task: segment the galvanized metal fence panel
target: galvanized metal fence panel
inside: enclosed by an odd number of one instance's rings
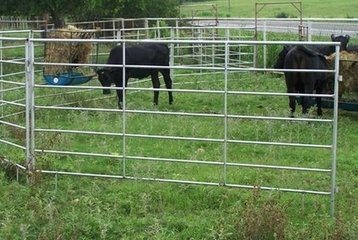
[[[35,77],[36,69],[41,66],[50,65],[105,67],[117,67],[125,69],[129,67],[144,68],[150,68],[154,66],[127,65],[124,61],[122,65],[89,64],[47,63],[34,57],[34,47],[37,42],[85,42],[108,43],[121,43],[124,48],[128,44],[146,42],[158,42],[175,45],[186,44],[192,44],[194,40],[101,40],[95,39],[89,40],[43,39],[30,38],[25,41],[26,49],[25,64],[26,92],[25,100],[26,118],[26,143],[24,147],[18,145],[2,139],[2,143],[25,150],[26,154],[27,164],[25,168],[29,171],[38,171],[51,174],[57,174],[125,179],[137,179],[166,182],[219,186],[221,185],[240,188],[257,188],[255,184],[244,184],[237,182],[228,181],[228,167],[234,167],[253,168],[275,170],[284,170],[314,173],[326,173],[331,174],[331,190],[327,191],[269,186],[260,186],[261,189],[324,195],[331,195],[331,212],[334,212],[334,200],[336,189],[336,183],[335,178],[336,170],[337,132],[338,106],[338,88],[339,48],[338,43],[316,42],[254,41],[240,40],[196,40],[194,44],[223,44],[225,48],[225,57],[223,65],[219,67],[201,66],[184,66],[154,67],[159,68],[205,70],[220,70],[223,75],[223,88],[219,90],[205,90],[185,88],[170,90],[174,93],[214,94],[223,97],[223,106],[220,113],[201,113],[201,112],[146,110],[127,108],[126,93],[123,97],[123,109],[92,107],[81,107],[57,106],[54,101],[51,105],[38,104],[36,93],[42,89],[53,89],[98,90],[104,88],[99,86],[55,86],[36,83]],[[319,70],[323,72],[330,72],[335,74],[335,94],[290,94],[278,92],[237,91],[229,89],[228,85],[230,72],[237,71],[248,72],[273,71],[276,69],[232,67],[229,63],[229,52],[231,45],[243,45],[310,44],[314,45],[319,44],[332,45],[336,46],[336,54],[335,70]],[[332,135],[331,143],[327,144],[254,140],[236,139],[228,136],[228,126],[230,119],[277,121],[287,121],[292,123],[293,119],[287,117],[265,116],[254,116],[246,114],[233,114],[228,111],[228,99],[230,95],[237,96],[245,95],[260,96],[317,96],[334,98],[334,113],[331,119],[294,118],[294,121],[303,122],[307,121],[327,123],[332,124]],[[237,144],[304,148],[327,149],[332,152],[331,167],[327,168],[307,167],[233,162],[228,159],[228,144]],[[129,114],[144,114],[172,116],[189,116],[203,118],[218,119],[222,120],[222,126],[223,131],[221,137],[175,136],[168,134],[157,134],[135,133],[128,131],[131,123],[126,120]],[[181,141],[213,143],[222,145],[220,161],[167,157],[132,155],[129,150],[131,139],[155,139]],[[120,132],[93,131],[76,129],[48,128],[38,127],[36,123],[36,114],[41,110],[103,112],[110,112],[122,114],[119,122]],[[138,176],[127,173],[126,163],[130,160],[164,162],[182,164],[198,164],[202,166],[216,166],[220,168],[221,176],[219,181],[202,181],[190,179],[174,179],[167,177],[156,177]],[[117,143],[121,151],[114,154],[95,152],[85,152],[62,149],[47,149],[35,147],[36,141],[41,135],[47,133],[78,134],[93,136],[118,137],[122,140]],[[43,154],[51,154],[69,156],[96,157],[121,160],[122,173],[113,174],[67,171],[56,169],[46,169],[38,168],[35,159]],[[121,88],[115,87],[109,87],[107,89],[129,91],[154,91],[150,88],[125,86]],[[2,116],[0,124],[16,126],[18,124],[8,122]],[[299,71],[313,72],[318,70],[305,70],[285,69],[292,72]],[[1,99],[1,104],[10,104],[5,99]],[[160,92],[166,92],[166,89],[159,89]],[[7,89],[2,88],[1,92]]]

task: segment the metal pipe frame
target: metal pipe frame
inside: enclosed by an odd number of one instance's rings
[[[19,87],[15,87],[11,88],[1,89],[0,92],[3,93],[11,91],[20,90],[21,89],[25,89],[25,87],[23,86]]]
[[[26,130],[26,128],[27,127],[23,126],[16,124],[8,122],[1,120],[0,119],[0,123],[5,125],[17,128],[24,130]]]
[[[26,60],[25,64],[26,80],[26,147],[22,146],[0,139],[0,142],[22,149],[26,151],[27,171],[39,171],[44,173],[112,178],[124,179],[135,179],[176,183],[197,184],[203,185],[218,186],[224,185],[228,187],[243,188],[258,188],[266,190],[278,190],[288,192],[315,194],[331,196],[331,215],[334,211],[334,199],[336,188],[336,162],[337,140],[338,98],[338,80],[339,60],[336,56],[335,70],[316,70],[308,69],[304,70],[282,69],[282,71],[298,72],[335,72],[335,94],[296,94],[265,92],[229,91],[227,87],[228,73],[232,71],[254,72],[259,71],[277,71],[277,69],[243,68],[230,67],[227,54],[225,58],[224,67],[202,67],[170,66],[169,69],[220,70],[224,72],[224,81],[225,85],[223,90],[209,90],[175,89],[170,91],[186,93],[219,94],[224,96],[224,105],[223,114],[186,113],[133,110],[126,108],[126,94],[123,94],[123,109],[77,108],[71,107],[40,106],[35,104],[35,88],[105,89],[104,87],[92,86],[55,86],[34,84],[34,66],[39,65],[49,65],[92,66],[149,68],[154,66],[126,65],[125,60],[125,50],[123,53],[124,64],[120,65],[94,64],[76,64],[46,63],[36,61],[34,57],[34,43],[42,41],[53,42],[70,42],[65,39],[35,39],[29,38],[26,42]],[[244,95],[289,96],[313,96],[330,97],[334,99],[334,114],[333,119],[309,119],[303,118],[293,119],[297,121],[310,121],[328,123],[333,124],[332,144],[327,145],[317,144],[253,141],[234,139],[229,139],[227,132],[228,118],[236,118],[260,120],[270,120],[291,121],[291,118],[281,117],[230,115],[227,110],[227,99],[229,94]],[[227,161],[227,147],[228,143],[235,144],[267,145],[291,147],[314,148],[330,149],[332,153],[332,169],[309,168],[258,164],[232,163]],[[225,132],[223,138],[205,138],[136,134],[128,133],[126,120],[127,113],[174,115],[204,117],[222,118]],[[331,174],[331,191],[327,192],[314,190],[282,188],[276,187],[243,185],[227,182],[225,170],[229,167],[244,167],[282,170],[303,171]],[[183,141],[199,141],[223,144],[223,155],[221,161],[209,161],[131,156],[127,154],[126,138],[147,138]],[[76,110],[118,112],[122,113],[122,133],[118,133],[72,130],[44,129],[35,128],[35,111],[41,109]],[[144,177],[138,178],[130,176],[126,173],[126,159],[138,160],[178,162],[186,163],[216,165],[223,168],[223,182],[211,182],[191,181],[172,179],[148,178]],[[121,155],[42,149],[35,149],[35,136],[36,132],[53,132],[94,135],[117,136],[122,138]],[[36,169],[35,160],[36,153],[60,154],[112,158],[122,160],[122,175],[112,175],[40,170]],[[224,44],[226,53],[229,53],[229,44],[267,45],[274,44],[301,44],[312,45],[323,44],[336,46],[336,55],[339,56],[339,43],[313,42],[262,41],[208,40],[198,40],[194,44]],[[71,42],[120,42],[125,49],[126,43],[141,42],[159,42],[171,44],[187,44],[193,42],[188,40],[152,40],[148,41],[118,40],[75,40]],[[112,87],[105,87],[109,89],[119,89],[125,91],[152,91],[152,88],[142,88],[128,87],[124,84],[122,88]],[[1,124],[12,125],[4,121],[0,121]],[[165,89],[158,89],[158,91],[168,91]],[[169,68],[156,66],[156,68]],[[14,123],[13,126],[20,127]],[[22,107],[25,105],[17,104]],[[1,81],[11,83],[10,81]]]
[[[237,163],[227,162],[226,165],[234,167],[257,168],[279,170],[301,171],[308,172],[315,172],[320,173],[327,174],[331,173],[331,169],[315,168],[309,168],[290,166],[283,166],[259,164]],[[205,165],[224,166],[225,164],[224,162],[216,161],[199,160],[183,159],[165,158],[155,157],[133,156],[127,155],[126,157],[127,159],[143,161],[171,162],[175,163],[196,164]],[[81,152],[63,151],[56,150],[36,149],[35,151],[42,154],[50,154],[69,155],[84,156],[88,156],[108,158],[121,159],[123,155],[110,154],[88,153]]]
[[[161,30],[170,30],[170,37],[160,39],[174,39],[178,40],[184,38],[179,34],[183,31],[190,31],[191,35],[199,35],[197,36],[190,36],[185,39],[196,39],[203,40],[211,40],[214,34],[205,35],[206,33],[207,27],[201,27],[199,26],[194,28],[192,27],[159,27],[157,21],[157,27],[135,28],[126,28],[120,29],[120,36],[122,36],[122,39],[127,39],[132,37],[139,40],[141,35],[148,38],[148,31],[152,30],[153,31],[158,32],[159,36]],[[253,36],[242,36],[244,37],[237,36],[233,36],[230,34],[230,30],[232,31],[236,30],[237,32],[237,27],[224,26],[222,27],[217,26],[211,29],[210,29],[216,36],[220,36],[219,39],[223,40],[236,39],[241,39],[245,38],[253,40]],[[171,55],[171,59],[191,57],[193,59],[198,59],[200,67],[204,61],[203,58],[212,56],[207,55],[202,53],[203,47],[202,43],[198,46],[199,50],[199,54],[194,54],[185,56],[181,54],[180,56],[174,56],[175,50],[173,50]],[[220,31],[219,30],[225,31],[227,36],[226,37],[222,37],[214,32]],[[253,30],[253,27],[239,27],[239,33],[241,29],[242,30]],[[247,55],[252,55],[254,58],[254,54],[248,52],[246,53],[242,53],[240,49],[240,51],[237,55],[243,54]],[[190,48],[193,46],[181,47],[175,46],[175,48]],[[226,58],[225,57],[225,50],[223,50],[222,59]],[[219,59],[219,54],[215,53],[215,59]],[[249,63],[252,68],[254,61]],[[143,34],[140,34],[140,31],[143,31]],[[172,43],[170,47],[174,47]],[[239,65],[241,61],[241,57],[239,61]],[[213,52],[216,49],[212,49]],[[130,33],[135,32],[132,34]]]
[[[9,105],[11,105],[21,107],[25,107],[25,104],[21,104],[14,101],[12,101],[0,100],[1,103],[4,103],[4,106],[8,104]]]
[[[22,150],[25,150],[25,152],[27,148],[24,146],[17,144],[14,143],[6,140],[0,139],[0,142],[14,147],[18,148]]]
[[[70,23],[68,24],[77,25],[75,24],[103,23],[117,21],[124,21],[122,22],[130,21],[128,22],[135,21],[162,21],[160,20],[166,21],[164,20],[173,21],[190,21],[193,19],[192,17],[188,17],[186,18],[125,18],[127,19],[121,18],[111,18],[103,20],[93,21],[76,22]],[[357,19],[353,18],[302,18],[303,21],[315,21],[332,22],[343,21],[341,22],[357,23],[358,21]],[[299,19],[295,18],[284,18],[280,19],[274,18],[259,18],[258,21],[269,21],[267,20],[274,21],[300,21]],[[223,17],[218,17],[218,20],[220,21],[241,20],[245,20],[252,21],[256,18],[245,18],[229,17],[231,18]],[[214,18],[210,17],[194,17],[195,21],[202,20],[214,20]]]
[[[35,138],[34,133],[35,123],[34,112],[35,114],[34,107],[34,83],[35,79],[34,68],[34,42],[29,39],[26,42],[26,60],[25,64],[26,80],[26,162],[28,171],[33,172],[35,169],[35,151],[34,153],[35,145]]]
[[[115,175],[97,174],[86,173],[74,172],[56,171],[46,170],[37,170],[38,172],[47,174],[58,175],[80,176],[85,177],[97,177],[101,178],[120,179],[136,180],[161,182],[166,183],[186,184],[191,185],[214,186],[219,187],[223,185],[215,182],[193,181],[189,181],[173,179],[153,178],[140,177],[124,176]],[[229,183],[224,186],[234,188],[254,189],[258,189],[274,191],[278,191],[296,193],[306,194],[325,195],[329,195],[329,192],[310,190],[293,189],[287,188],[271,187],[261,186],[249,185],[229,184]]]
[[[332,154],[332,161],[331,170],[332,168],[331,177],[331,184],[330,205],[330,212],[331,216],[334,216],[335,206],[335,193],[337,192],[336,179],[337,154],[338,122],[338,113],[339,81],[339,62],[340,46],[336,44],[335,51],[335,67],[334,88],[334,96],[333,121],[332,142],[332,146],[331,150]]]
[[[4,99],[4,92],[3,71],[3,62],[2,64],[3,56],[3,51],[1,49],[3,46],[3,41],[4,40],[0,39],[0,101],[3,101]],[[1,109],[0,117],[2,118],[4,115],[4,111],[3,104],[1,104]],[[0,37],[1,39],[2,35],[0,32]]]
[[[22,75],[26,72],[23,71],[18,72],[5,74],[2,75],[2,77],[7,77],[19,75]],[[6,83],[5,80],[0,80],[1,83]],[[19,83],[8,81],[9,84],[10,82],[15,84],[19,84]],[[1,60],[0,64],[4,63],[2,61]]]

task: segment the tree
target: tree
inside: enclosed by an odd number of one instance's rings
[[[65,19],[78,20],[89,20],[114,17],[129,17],[133,18],[138,17],[174,17],[178,15],[179,0],[97,0],[1,0],[0,9],[0,15],[31,16],[43,16],[47,14],[51,17],[56,29],[65,25]]]
[[[0,4],[0,14],[3,15],[28,16],[28,17],[37,16],[43,16],[48,14],[52,18],[52,22],[54,23],[55,27],[63,27],[65,23],[65,18],[74,14],[78,11],[86,10],[86,7],[92,6],[91,2],[93,2],[96,0],[75,0],[77,1],[69,0],[2,0],[2,4]]]
[[[89,20],[91,19],[110,18],[135,18],[158,17],[177,17],[179,12],[179,0],[98,0],[92,7],[87,9],[88,11],[80,13],[82,14],[81,18]],[[79,15],[73,17],[75,18],[79,16]]]

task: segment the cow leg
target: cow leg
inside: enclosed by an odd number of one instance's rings
[[[170,69],[162,69],[161,72],[163,76],[166,87],[168,90],[169,104],[172,104],[173,102],[173,100],[172,91],[170,91],[172,88],[172,80],[170,76]]]
[[[293,77],[292,74],[285,72],[285,78],[287,90],[287,93],[296,93],[296,85],[293,80],[292,82]],[[288,96],[289,100],[289,106],[291,111],[290,116],[290,117],[294,117],[294,113],[296,109],[296,97],[294,96]]]
[[[308,96],[304,96],[303,98],[302,107],[302,112],[303,114],[307,114],[309,109],[312,105],[312,97]],[[308,84],[305,86],[304,93],[307,94],[312,94],[314,89],[314,84]]]
[[[121,109],[122,109],[123,95],[123,90],[121,89],[117,89],[116,92],[117,92],[118,102],[118,108]],[[116,82],[116,87],[122,87],[121,84],[117,84]]]
[[[296,108],[296,97],[294,96],[289,96],[289,104],[291,112],[290,117],[294,117],[294,113]]]
[[[151,74],[151,78],[153,87],[154,89],[158,89],[160,88],[160,84],[159,80],[158,73],[157,71],[153,71]],[[154,105],[158,105],[159,92],[158,90],[154,90],[154,100],[153,98]]]
[[[117,92],[118,102],[118,108],[121,109],[122,109],[123,98],[123,94],[125,94],[124,89],[117,89],[116,92]],[[115,85],[117,86],[115,87],[122,87],[123,85],[122,80],[121,82],[117,81],[116,81]],[[128,80],[128,79],[126,76],[125,82],[125,86],[127,86]]]
[[[299,93],[304,93],[304,85],[300,83],[295,87],[297,88]],[[301,104],[301,107],[304,101],[304,96],[299,96],[300,101],[299,104]]]
[[[321,97],[316,97],[317,110],[317,114],[318,116],[322,116],[322,104]],[[319,86],[316,90],[316,94],[322,94],[323,92],[322,88],[320,87]]]

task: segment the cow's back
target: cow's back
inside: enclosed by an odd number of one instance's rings
[[[133,46],[126,47],[125,52],[125,65],[146,65],[169,66],[169,49],[166,44],[148,43],[146,44],[141,44]],[[110,53],[107,63],[110,64],[123,64],[123,47],[119,45],[113,48]]]
[[[315,52],[310,49],[303,46],[295,46],[288,52],[285,58],[285,62],[284,67],[288,69],[328,69],[328,65],[327,61],[323,55]],[[286,74],[288,82],[289,81],[299,82],[303,84],[310,84],[313,82],[316,84],[323,84],[327,79],[329,73],[319,72],[292,72]]]

